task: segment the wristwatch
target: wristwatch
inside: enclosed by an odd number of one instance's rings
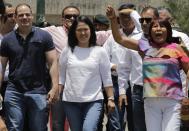
[[[110,96],[109,98],[108,96],[108,100],[113,100],[114,102],[114,96]]]

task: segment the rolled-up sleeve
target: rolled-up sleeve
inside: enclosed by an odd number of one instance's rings
[[[118,77],[119,91],[120,96],[121,94],[125,94],[126,92],[127,87],[128,89],[128,83],[130,75],[131,68],[132,64],[131,56],[128,50],[129,49],[125,49],[125,54],[121,56],[123,57],[120,58],[120,62],[118,64],[118,71],[117,69],[118,75]]]

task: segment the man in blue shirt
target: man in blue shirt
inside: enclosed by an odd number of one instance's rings
[[[32,27],[32,22],[33,18],[31,8],[28,4],[19,4],[15,10],[15,20],[18,25],[18,29],[10,33],[3,38],[0,51],[2,67],[2,77],[4,74],[5,70],[8,60],[9,62],[9,78],[4,100],[5,105],[6,123],[9,131],[22,131],[24,124],[24,117],[27,116],[29,122],[29,126],[30,130],[34,131],[47,131],[48,114],[48,110],[47,105],[52,103],[58,99],[58,71],[57,58],[55,48],[53,43],[52,38],[49,33],[38,28]],[[46,77],[46,62],[48,65],[52,82],[52,87],[49,92]],[[0,79],[2,83],[3,77]]]

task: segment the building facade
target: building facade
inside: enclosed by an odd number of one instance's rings
[[[81,14],[91,16],[98,14],[105,14],[105,10],[107,6],[107,5],[111,5],[115,8],[119,8],[118,7],[120,4],[129,2],[130,3],[136,4],[137,8],[140,10],[146,5],[151,5],[157,7],[162,5],[165,0],[44,0],[45,2],[45,19],[50,22],[60,24],[61,20],[61,13],[63,8],[68,5],[73,5],[79,7],[80,11],[81,9]],[[40,1],[42,0],[3,0],[6,2],[13,4],[13,6],[15,6],[20,3],[26,3],[30,5],[33,11],[34,15],[36,14],[37,5],[37,1],[41,2]]]

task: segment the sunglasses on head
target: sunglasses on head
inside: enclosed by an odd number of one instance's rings
[[[64,18],[67,19],[71,19],[73,17],[75,20],[78,16],[79,15],[72,14],[70,15],[64,15]]]
[[[14,15],[14,13],[10,13],[12,14],[7,14],[5,15],[9,18],[12,18]]]
[[[148,24],[152,22],[152,18],[139,18],[139,21],[142,25],[144,22],[144,21]]]

